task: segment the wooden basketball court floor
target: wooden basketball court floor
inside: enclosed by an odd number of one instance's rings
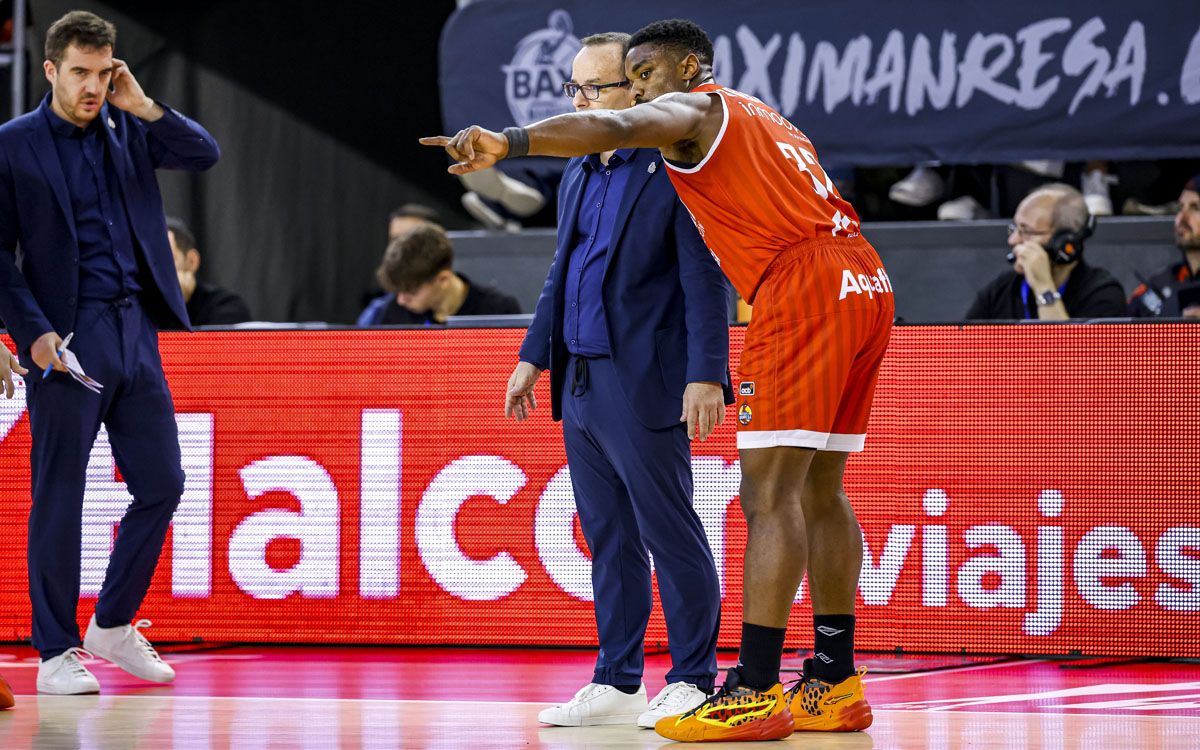
[[[104,690],[100,696],[36,696],[36,658],[28,648],[0,647],[0,670],[17,692],[17,707],[0,713],[0,750],[128,750],[165,747],[173,750],[453,748],[559,748],[656,748],[671,744],[651,731],[630,727],[558,728],[539,725],[535,715],[545,705],[566,700],[590,678],[593,653],[586,651],[482,649],[274,648],[230,648],[165,654],[179,674],[172,687],[145,684],[100,661],[91,665]],[[1169,663],[1114,664],[1080,668],[1049,661],[1016,661],[911,673],[868,675],[868,697],[875,709],[875,724],[866,734],[798,734],[767,747],[860,750],[894,748],[1028,748],[1059,750],[1119,748],[1200,748],[1200,666]],[[647,688],[652,694],[661,688],[668,657],[647,656]],[[723,747],[762,747],[759,743]]]

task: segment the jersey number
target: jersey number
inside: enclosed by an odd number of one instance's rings
[[[835,191],[832,181],[820,166],[814,154],[803,148],[798,148],[791,144],[782,142],[776,142],[785,159],[793,162],[800,171],[808,175],[812,182],[815,191],[820,197],[828,202]],[[847,230],[856,223],[838,209],[831,205],[835,209],[832,218],[833,228],[832,233],[835,237],[839,232]]]

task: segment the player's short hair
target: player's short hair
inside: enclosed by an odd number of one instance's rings
[[[376,277],[381,287],[391,293],[409,293],[436,277],[441,271],[451,269],[453,264],[453,249],[445,230],[436,224],[424,223],[396,237],[388,246],[383,259],[376,272]]]
[[[1032,194],[1045,194],[1051,196],[1054,200],[1051,212],[1051,223],[1053,231],[1066,230],[1077,232],[1083,229],[1088,221],[1089,213],[1083,194],[1077,189],[1065,183],[1052,183],[1036,188]]]
[[[602,32],[587,36],[580,40],[583,47],[591,47],[602,46],[612,44],[619,45],[623,55],[629,48],[630,34],[623,32]]]
[[[189,227],[183,220],[176,217],[166,217],[166,228],[173,234],[176,248],[185,253],[190,250],[195,250],[197,247],[194,234]]]
[[[85,11],[71,11],[53,23],[47,31],[44,49],[46,58],[58,68],[69,46],[74,45],[84,50],[100,50],[104,48],[115,48],[116,38],[116,27],[110,22],[92,13]]]
[[[426,205],[414,203],[406,203],[391,211],[388,218],[389,224],[393,219],[406,218],[416,218],[436,224],[441,224],[440,216],[436,210]]]
[[[713,65],[713,45],[707,33],[694,22],[684,19],[667,19],[653,22],[643,27],[633,34],[628,43],[627,49],[647,44],[665,47],[677,52],[681,58],[690,53],[694,53],[702,65]]]
[[[1200,193],[1200,174],[1197,174],[1187,181],[1182,189],[1184,191],[1188,191]]]

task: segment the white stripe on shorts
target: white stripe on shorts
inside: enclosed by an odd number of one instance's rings
[[[737,449],[750,449],[789,446],[841,452],[861,452],[865,446],[865,434],[847,434],[827,433],[796,429],[792,430],[760,431],[756,430],[739,430],[737,434]]]

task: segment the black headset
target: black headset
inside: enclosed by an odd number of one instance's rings
[[[1044,247],[1054,265],[1065,265],[1078,261],[1082,258],[1085,240],[1094,234],[1096,223],[1096,217],[1089,212],[1083,226],[1080,230],[1062,229],[1054,233],[1049,241]],[[1016,259],[1015,253],[1011,252],[1007,256],[1008,262],[1013,263]]]
[[[1054,234],[1045,248],[1054,264],[1065,265],[1080,260],[1084,250],[1084,241],[1094,233],[1096,222],[1095,216],[1089,213],[1083,227],[1079,230],[1062,229]]]

